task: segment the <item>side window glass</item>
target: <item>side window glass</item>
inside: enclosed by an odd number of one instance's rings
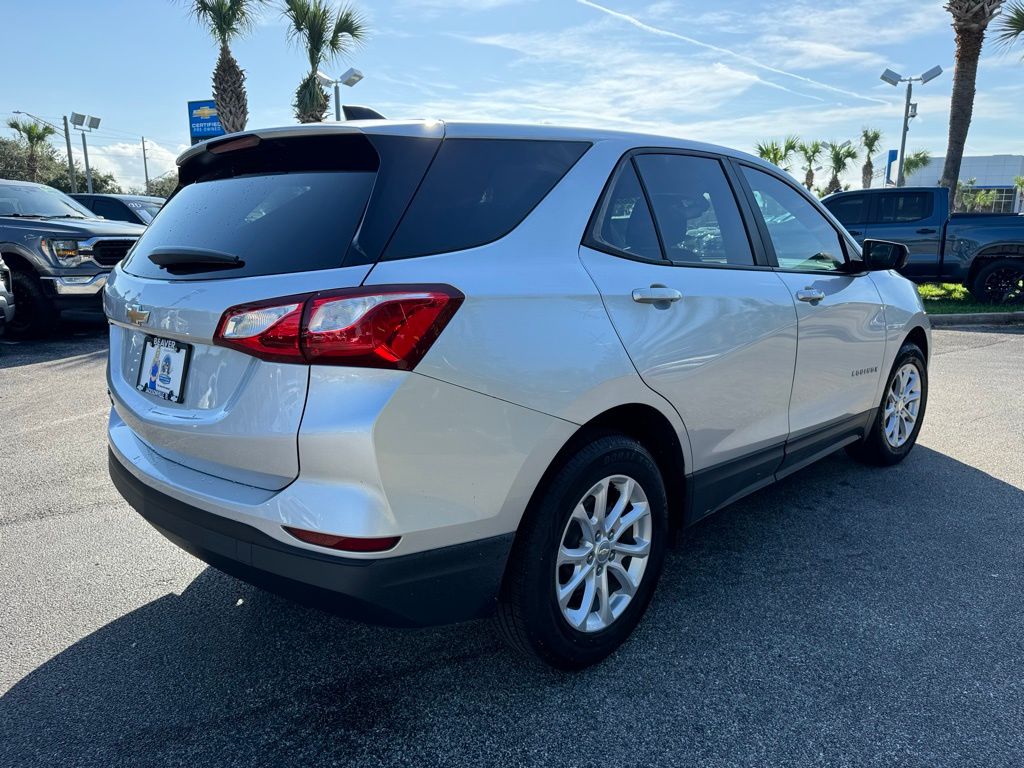
[[[803,196],[787,184],[771,175],[743,165],[742,170],[753,191],[760,213],[768,230],[780,268],[813,271],[836,271],[845,264],[843,248],[837,231]]]
[[[752,249],[733,193],[720,162],[711,158],[669,154],[646,154],[635,157],[648,192],[668,259],[676,263],[700,265],[725,265],[752,266],[754,262]]]
[[[865,223],[867,219],[867,199],[863,194],[853,196],[846,196],[832,200],[825,201],[824,204],[835,217],[846,227]]]
[[[92,209],[96,214],[109,220],[120,221],[132,221],[131,214],[127,209],[120,201],[107,198],[102,198],[96,197],[93,202]]]
[[[880,223],[900,223],[917,221],[928,217],[931,212],[931,194],[926,192],[885,194],[880,197]]]
[[[621,165],[614,182],[604,198],[589,239],[598,246],[629,255],[654,260],[662,260],[662,255],[653,220],[632,162],[626,162]]]

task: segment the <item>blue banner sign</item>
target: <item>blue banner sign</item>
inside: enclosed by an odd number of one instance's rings
[[[219,118],[216,105],[214,100],[188,101],[190,141],[193,145],[199,142],[226,134]]]
[[[888,151],[887,162],[884,179],[883,186],[893,185],[893,182],[891,174],[892,167],[895,163],[898,157],[898,150],[893,149]]]

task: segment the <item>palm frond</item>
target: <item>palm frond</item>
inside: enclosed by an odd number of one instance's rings
[[[866,153],[869,156],[876,154],[883,137],[882,131],[878,129],[868,127],[864,127],[861,133],[860,142]]]
[[[207,26],[215,39],[223,45],[251,30],[259,15],[259,11],[269,0],[189,0],[189,13],[199,22]]]
[[[1024,2],[1017,1],[1009,4],[1002,16],[997,28],[996,41],[1001,46],[1009,48],[1024,38]]]

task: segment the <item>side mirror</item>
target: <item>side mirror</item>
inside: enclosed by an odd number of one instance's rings
[[[871,271],[900,270],[905,267],[909,257],[909,250],[906,245],[888,241],[866,239],[862,244],[863,261],[866,269]]]

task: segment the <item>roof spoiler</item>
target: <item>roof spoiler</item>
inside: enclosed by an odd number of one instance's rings
[[[349,121],[356,120],[382,120],[386,118],[376,111],[368,107],[355,105],[342,105],[342,110],[345,120]]]

